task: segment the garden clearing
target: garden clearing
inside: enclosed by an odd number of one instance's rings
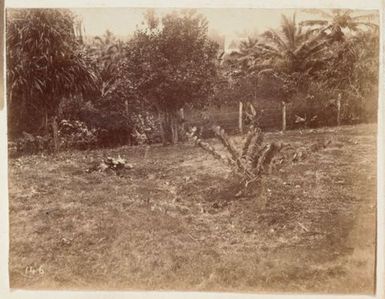
[[[38,289],[171,290],[257,292],[374,293],[375,265],[376,177],[376,125],[360,125],[310,130],[266,133],[265,141],[282,141],[298,147],[329,139],[333,142],[328,147],[314,153],[304,161],[288,165],[276,174],[266,177],[257,197],[235,198],[227,168],[203,150],[188,143],[165,147],[152,145],[144,157],[146,149],[142,147],[123,147],[115,149],[64,152],[50,156],[28,156],[9,160],[10,272],[10,288]],[[108,156],[115,157],[119,155],[134,166],[120,175],[98,172],[87,173],[86,169]],[[222,148],[217,140],[207,140],[217,148]]]

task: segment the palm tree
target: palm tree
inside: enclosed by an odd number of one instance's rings
[[[123,132],[125,130],[128,134],[125,141],[131,142],[131,129],[133,124],[132,113],[134,109],[139,110],[137,101],[130,91],[130,85],[126,78],[124,78],[126,74],[122,70],[122,66],[126,60],[127,53],[125,44],[110,31],[108,30],[101,36],[96,36],[90,43],[86,44],[86,50],[98,75],[98,87],[96,96],[92,97],[90,100],[95,108],[103,115],[109,115],[115,119],[114,126]]]
[[[314,10],[304,10],[307,12],[320,15],[323,19],[302,21],[301,25],[327,35],[327,38],[330,44],[330,52],[325,56],[326,60],[325,67],[330,70],[326,72],[326,74],[332,71],[344,70],[341,74],[333,76],[327,76],[322,80],[325,85],[331,86],[335,92],[338,92],[337,103],[338,110],[337,123],[340,123],[341,91],[349,90],[348,86],[354,90],[356,94],[360,94],[357,89],[351,81],[350,77],[357,73],[357,70],[353,72],[352,69],[361,64],[362,59],[357,60],[356,56],[362,46],[357,47],[365,36],[378,36],[378,26],[376,22],[378,15],[371,13],[369,14],[359,15],[352,10],[346,9],[334,9],[327,11],[318,9]],[[356,82],[363,81],[365,75],[361,76]],[[347,66],[350,66],[350,70],[346,70]],[[370,29],[366,31],[362,29]],[[345,34],[349,31],[349,35]]]
[[[248,37],[246,41],[241,41],[240,46],[240,54],[245,56],[248,55],[253,52],[254,48],[256,47],[258,43],[258,39],[256,38],[254,38]]]
[[[270,30],[266,31],[263,35],[265,39],[265,43],[260,43],[258,48],[260,52],[260,56],[266,61],[272,63],[275,70],[279,70],[287,74],[300,73],[308,73],[312,71],[314,66],[322,59],[322,52],[324,51],[326,44],[326,40],[322,34],[317,34],[309,30],[304,30],[302,25],[296,23],[295,15],[290,19],[283,15],[282,14],[282,19],[280,31]]]
[[[285,128],[285,111],[286,103],[290,101],[291,94],[293,94],[299,86],[301,82],[306,82],[306,78],[316,71],[319,66],[323,61],[322,54],[327,44],[327,41],[322,34],[309,30],[305,30],[301,24],[297,24],[295,14],[290,19],[283,14],[280,31],[271,29],[262,34],[262,40],[256,43],[237,54],[233,55],[238,64],[238,68],[249,75],[253,75],[256,81],[262,77],[270,76],[271,80],[276,80],[281,87],[283,111],[283,131]]]
[[[271,29],[262,34],[262,41],[255,40],[244,43],[239,52],[232,54],[229,60],[229,64],[237,65],[237,70],[245,72],[249,74],[257,74],[261,75],[268,72],[282,72],[289,75],[295,73],[300,73],[307,74],[313,71],[316,66],[322,61],[322,53],[325,49],[327,42],[323,34],[319,34],[311,30],[305,30],[301,24],[296,24],[295,13],[290,20],[284,15],[282,15],[281,27],[279,31]]]
[[[329,11],[318,9],[312,10],[304,10],[304,12],[320,15],[323,19],[313,20],[308,20],[301,22],[302,27],[303,26],[313,27],[316,31],[329,32],[329,35],[332,40],[339,40],[343,39],[344,35],[343,30],[347,30],[351,32],[355,32],[360,31],[361,27],[366,27],[370,29],[378,30],[378,25],[372,21],[379,16],[375,14],[355,15],[353,10],[345,9],[333,9]]]
[[[87,51],[89,55],[94,62],[99,73],[100,83],[99,81],[100,91],[100,96],[103,97],[107,95],[112,92],[113,88],[116,83],[118,74],[117,69],[119,63],[124,54],[123,45],[122,41],[118,40],[108,29],[103,36],[99,37],[100,36],[95,37],[91,44],[88,46]]]

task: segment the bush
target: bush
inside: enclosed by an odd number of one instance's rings
[[[129,107],[129,113],[120,106],[115,103],[119,103],[116,98],[112,97],[111,98],[101,99],[93,103],[90,101],[86,101],[80,98],[70,98],[62,99],[59,109],[59,119],[65,119],[72,123],[77,120],[85,124],[89,130],[96,130],[97,134],[97,144],[94,146],[105,147],[111,147],[123,145],[132,145],[146,143],[156,143],[161,141],[159,124],[152,113],[138,109],[138,107]],[[113,102],[115,105],[111,106]]]
[[[96,146],[98,142],[98,135],[100,134],[100,130],[90,129],[86,126],[84,122],[76,121],[62,120],[59,124],[59,129],[58,133],[59,141],[59,149],[89,149]],[[42,136],[34,136],[24,131],[21,136],[14,141],[8,143],[9,156],[12,157],[29,154],[46,153],[51,153],[54,149],[54,143],[52,133]]]
[[[41,152],[52,152],[53,148],[53,141],[51,135],[38,136],[34,136],[26,132],[22,132],[22,137],[17,138],[14,142],[8,142],[8,148],[9,156],[14,157],[26,154],[35,154]]]
[[[288,119],[288,123],[291,127],[295,128],[297,126],[315,127],[326,126],[332,126],[337,124],[337,108],[336,101],[334,95],[327,93],[321,94],[316,94],[316,96],[309,94],[310,95],[299,94],[294,100],[290,108],[292,112]],[[297,123],[297,117],[301,117],[303,119],[303,123]]]
[[[159,126],[159,123],[152,114],[148,112],[143,113],[131,116],[134,129],[133,136],[135,144],[141,144],[148,143],[146,144],[161,143],[161,138]]]
[[[59,131],[58,133],[60,141],[60,148],[63,149],[73,148],[80,149],[89,149],[96,146],[98,143],[98,135],[100,132],[100,130],[88,128],[86,124],[83,122],[75,120],[76,121],[62,120],[59,124]]]

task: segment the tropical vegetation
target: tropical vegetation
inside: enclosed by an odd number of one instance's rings
[[[176,143],[184,137],[185,109],[201,110],[213,105],[220,106],[240,103],[240,126],[244,119],[242,107],[252,104],[258,107],[263,106],[261,100],[282,105],[284,117],[281,122],[292,124],[297,121],[286,119],[286,108],[289,104],[297,119],[308,125],[332,125],[343,123],[375,121],[377,108],[379,51],[378,28],[372,14],[359,15],[351,10],[311,11],[321,16],[319,20],[309,20],[298,22],[296,15],[288,16],[283,15],[280,28],[267,30],[261,34],[251,36],[242,42],[238,51],[226,55],[218,43],[209,38],[208,20],[194,10],[175,11],[162,17],[157,16],[154,10],[148,10],[144,16],[144,26],[138,28],[128,41],[119,40],[110,30],[102,36],[87,38],[80,35],[79,21],[69,9],[14,9],[7,12],[7,99],[9,115],[9,132],[11,140],[29,134],[51,138],[65,138],[60,136],[62,122],[75,126],[76,121],[93,134],[91,147],[158,142],[165,144]],[[85,140],[71,141],[58,144],[85,144]]]

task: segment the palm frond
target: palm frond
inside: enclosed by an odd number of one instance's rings
[[[278,49],[273,46],[272,45],[259,43],[255,48],[257,52],[258,50],[260,54],[264,54],[267,53],[275,55],[282,55],[282,52]]]
[[[290,20],[284,15],[281,16],[281,30],[283,33],[288,43],[289,49],[293,49],[295,46],[295,35],[296,31],[295,18],[295,14],[293,14],[293,18],[294,19]]]
[[[308,49],[307,48],[306,55],[309,58],[315,55],[316,54],[318,54],[324,50],[328,43],[327,41],[323,41],[319,43]]]
[[[279,33],[274,30],[271,29],[266,31],[261,35],[269,41],[275,44],[281,51],[285,51],[287,50],[287,46],[284,40],[280,37]]]
[[[325,47],[327,43],[327,42],[326,38],[325,40],[322,35],[316,35],[316,36],[312,38],[304,39],[303,43],[297,48],[295,49],[294,54],[295,56],[302,57],[307,57],[313,54],[314,54],[315,50],[313,49],[317,49],[321,50],[324,46]]]

